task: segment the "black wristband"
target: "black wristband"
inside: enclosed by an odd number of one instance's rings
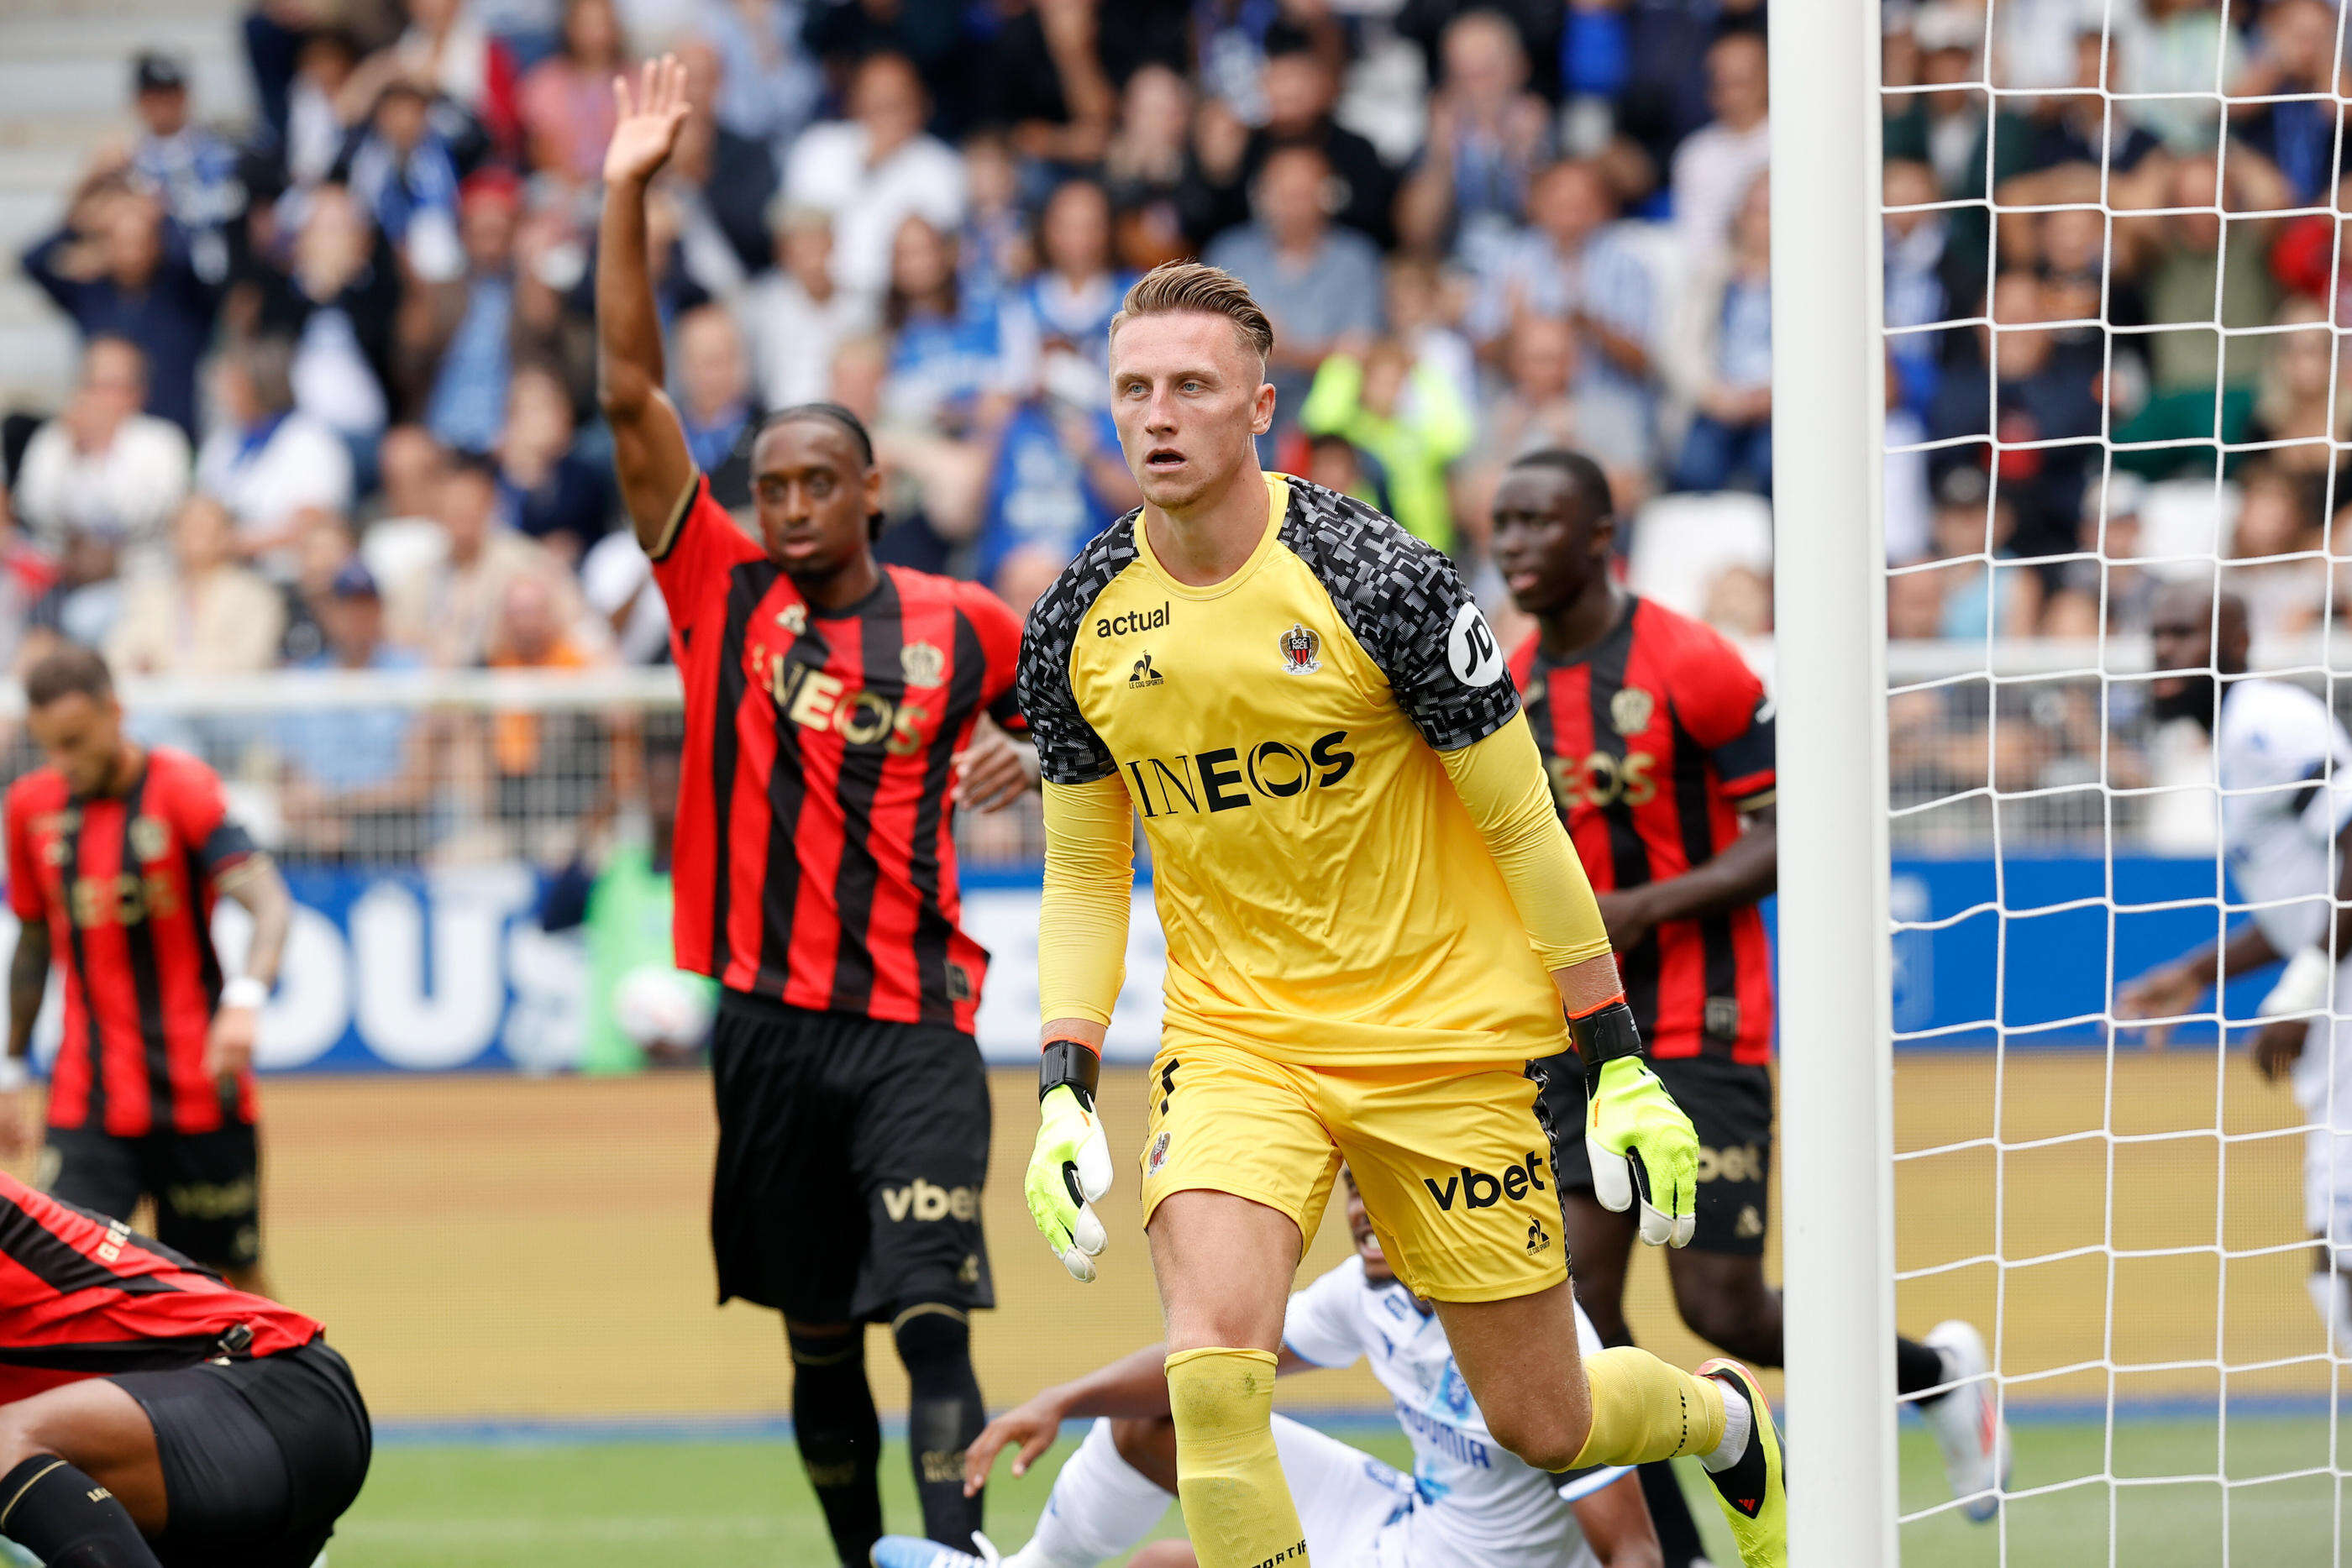
[[[1082,1106],[1090,1111],[1095,1103],[1101,1063],[1096,1050],[1074,1040],[1059,1039],[1045,1043],[1041,1056],[1039,1076],[1039,1099],[1056,1087],[1070,1086]]]
[[[1621,999],[1581,1017],[1569,1018],[1569,1032],[1581,1061],[1589,1094],[1596,1087],[1601,1068],[1609,1061],[1625,1058],[1642,1059],[1646,1053],[1639,1030],[1629,1006]]]

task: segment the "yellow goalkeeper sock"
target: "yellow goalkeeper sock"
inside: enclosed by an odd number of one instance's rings
[[[1171,1354],[1165,1364],[1177,1444],[1178,1490],[1186,1529],[1202,1568],[1262,1568],[1307,1563],[1303,1531],[1279,1463],[1270,1423],[1277,1357],[1262,1350],[1210,1348]]]
[[[1686,1373],[1634,1346],[1605,1349],[1584,1359],[1593,1420],[1588,1439],[1571,1468],[1647,1463],[1684,1455],[1707,1455],[1724,1441],[1726,1413],[1724,1390],[1715,1379]]]

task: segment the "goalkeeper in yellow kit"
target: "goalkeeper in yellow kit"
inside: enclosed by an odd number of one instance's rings
[[[1111,329],[1112,407],[1145,506],[1090,543],[1033,611],[1021,655],[1020,695],[1044,765],[1047,849],[1040,939],[1043,1125],[1025,1186],[1033,1216],[1074,1276],[1091,1281],[1105,1234],[1088,1205],[1109,1186],[1111,1160],[1093,1109],[1100,1044],[1122,977],[1135,817],[1148,838],[1169,957],[1162,1048],[1151,1069],[1142,1196],[1170,1346],[1167,1367],[1185,1522],[1203,1568],[1303,1563],[1306,1547],[1270,1435],[1270,1402],[1286,1295],[1343,1158],[1355,1171],[1382,1249],[1412,1292],[1435,1302],[1461,1372],[1496,1439],[1532,1465],[1553,1470],[1697,1455],[1713,1476],[1748,1568],[1786,1563],[1779,1437],[1752,1375],[1726,1361],[1688,1375],[1632,1347],[1580,1358],[1551,1163],[1542,1084],[1581,1066],[1596,1190],[1612,1207],[1640,1202],[1651,1243],[1689,1239],[1697,1150],[1690,1123],[1645,1065],[1593,897],[1560,825],[1500,649],[1449,562],[1378,512],[1323,488],[1261,471],[1253,442],[1273,421],[1267,318],[1230,275],[1189,262],[1156,268],[1131,289]]]

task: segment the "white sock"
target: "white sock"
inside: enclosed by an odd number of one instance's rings
[[[1158,1524],[1174,1499],[1127,1463],[1116,1449],[1108,1419],[1097,1419],[1077,1451],[1063,1465],[1032,1540],[1019,1552],[1004,1558],[1002,1568],[1086,1568],[1119,1556],[1141,1542]]]
[[[2313,1302],[2329,1335],[2331,1353],[2339,1357],[2352,1357],[2352,1281],[2332,1270],[2308,1274],[2305,1283]]]
[[[1724,1390],[1726,1419],[1723,1438],[1714,1449],[1700,1458],[1703,1467],[1710,1472],[1718,1472],[1735,1464],[1743,1456],[1752,1435],[1755,1415],[1743,1388],[1730,1380],[1718,1378],[1717,1383]]]

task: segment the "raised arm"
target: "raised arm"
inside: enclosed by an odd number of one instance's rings
[[[614,435],[616,467],[625,507],[641,546],[657,554],[695,473],[677,415],[663,390],[665,372],[660,325],[652,286],[646,203],[648,184],[671,154],[687,117],[686,67],[673,55],[645,64],[634,92],[625,74],[614,81],[618,120],[607,151],[596,271],[599,389],[602,410]]]

